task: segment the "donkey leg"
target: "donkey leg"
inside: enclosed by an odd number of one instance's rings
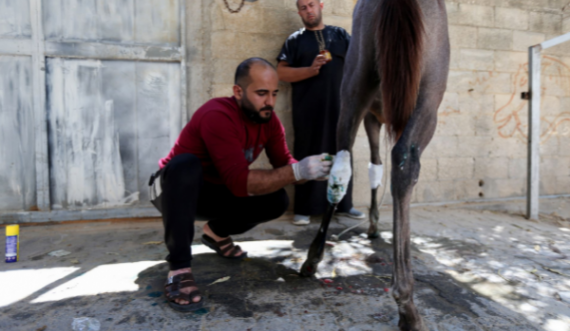
[[[441,87],[428,88],[424,86],[418,98],[418,103],[415,110],[402,135],[392,150],[391,155],[392,166],[391,175],[391,187],[393,199],[393,236],[394,258],[393,283],[393,296],[398,304],[400,319],[399,324],[400,330],[428,331],[413,301],[413,294],[414,280],[411,263],[410,242],[410,222],[409,207],[413,188],[419,179],[420,169],[420,158],[421,154],[433,136],[437,122],[437,109],[441,101],[443,94]]]
[[[322,261],[324,254],[324,250],[326,239],[326,235],[328,227],[336,209],[337,205],[335,204],[331,204],[322,220],[321,225],[317,234],[310,247],[307,259],[302,266],[300,272],[301,276],[309,277],[315,274],[317,270],[318,264]]]
[[[346,56],[341,87],[341,107],[337,130],[337,151],[351,150],[355,140],[359,125],[369,110],[373,112],[378,112],[380,108],[379,103],[373,98],[379,94],[380,79],[377,70],[372,69],[377,67],[375,48],[370,46],[375,44],[375,34],[370,32],[370,22],[375,20],[374,14],[375,10],[370,8],[371,1],[358,1],[354,9],[354,17],[359,19],[353,19],[353,36]]]
[[[379,150],[379,138],[381,123],[373,113],[369,112],[364,119],[364,124],[369,142],[371,155],[371,164],[369,169],[371,189],[371,203],[369,213],[369,217],[370,225],[368,231],[368,238],[372,239],[379,237],[378,223],[379,219],[379,214],[377,196],[378,187],[381,183],[382,177],[379,166],[382,166]],[[372,178],[374,177],[380,177],[378,178]]]
[[[418,147],[405,143],[401,139],[392,151],[392,168],[391,173],[393,204],[393,236],[394,262],[392,294],[398,306],[400,318],[399,323],[400,330],[407,330],[422,331],[427,330],[419,314],[413,301],[413,294],[414,280],[412,270],[410,254],[410,231],[409,206],[413,187],[419,176],[420,165]]]
[[[379,214],[379,210],[377,200],[377,195],[378,187],[371,189],[371,203],[369,211],[369,227],[367,233],[369,239],[374,239],[380,236],[378,225],[380,215]]]
[[[374,41],[373,34],[362,34],[363,38],[351,42],[348,50],[343,73],[343,81],[341,85],[341,107],[337,130],[337,151],[347,151],[344,155],[348,154],[348,158],[341,158],[338,153],[335,164],[340,161],[339,165],[350,166],[350,151],[355,139],[358,128],[374,95],[378,90],[379,83],[377,71],[367,69],[375,66],[373,48],[369,47]],[[327,229],[337,204],[331,203],[328,210],[321,223],[321,227],[308,253],[308,259],[301,268],[301,275],[313,275],[316,271],[318,262],[322,259]],[[356,20],[353,24],[353,31],[364,31],[368,28]],[[359,1],[355,7],[355,11],[364,11]],[[331,171],[332,179],[335,165]]]

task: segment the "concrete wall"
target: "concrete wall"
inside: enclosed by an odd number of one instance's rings
[[[424,158],[421,180],[416,189],[415,201],[455,200],[522,196],[526,191],[526,175],[527,101],[520,99],[520,93],[527,90],[528,47],[569,31],[562,8],[566,5],[566,1],[521,1],[463,1],[447,3],[452,51],[451,69],[445,99],[439,110],[439,121],[436,135]],[[543,92],[541,140],[542,163],[541,168],[541,194],[570,194],[570,98],[570,61],[569,54],[570,44],[565,44],[545,53],[543,60]]]
[[[287,36],[302,26],[294,0],[247,0],[239,13],[231,14],[222,0],[145,1],[123,0],[88,1],[87,6],[62,6],[62,0],[0,1],[0,72],[7,73],[0,80],[0,148],[7,161],[0,163],[0,221],[24,220],[33,221],[156,215],[146,196],[146,180],[160,157],[166,155],[179,131],[181,122],[211,97],[230,95],[235,67],[241,61],[252,56],[261,56],[273,62]],[[439,111],[439,123],[435,137],[423,155],[420,181],[415,187],[413,203],[521,197],[525,191],[527,102],[520,99],[520,93],[527,89],[527,47],[570,31],[570,7],[565,0],[457,0],[447,2],[452,50],[448,89]],[[543,82],[541,194],[570,194],[570,42],[545,52],[543,63]],[[75,120],[54,107],[55,88],[64,84],[54,76],[58,57],[72,67],[84,58],[86,68],[101,66],[108,68],[92,75],[94,99],[87,106],[99,105],[99,118],[108,131],[70,130],[57,131],[57,125]],[[89,145],[79,148],[89,168],[105,170],[111,177],[88,184],[78,182],[70,188],[81,187],[80,203],[70,197],[69,183],[63,180],[75,163],[67,162],[59,176],[52,166],[74,151],[53,143],[55,138],[65,141],[80,139],[90,132],[92,138],[101,135],[102,158],[91,159]],[[358,207],[370,203],[367,169],[369,150],[366,135],[361,127],[354,147],[355,179],[354,201]],[[351,17],[355,0],[325,0],[324,23],[351,29]],[[292,146],[294,134],[291,123],[291,88],[283,82],[276,112],[288,131],[288,143]],[[132,128],[133,110],[149,116],[138,116],[144,125]],[[86,195],[110,189],[109,194],[85,200]],[[186,5],[186,20],[180,20],[178,3]],[[253,167],[270,167],[264,156]],[[240,0],[226,0],[233,9],[239,6]],[[150,129],[153,123],[160,123],[162,130]],[[382,155],[390,150],[383,140]],[[69,95],[86,98],[71,89]],[[122,163],[123,179],[118,168],[112,168]],[[155,93],[153,87],[169,87]],[[109,124],[111,117],[116,117],[114,126]],[[20,213],[27,210],[40,212]]]
[[[264,58],[276,64],[276,58],[286,38],[303,26],[297,12],[294,0],[258,0],[253,2],[247,1],[239,13],[232,14],[226,9],[223,0],[204,0],[200,1],[187,1],[187,40],[189,93],[188,110],[190,115],[205,102],[212,97],[230,96],[232,93],[233,79],[236,67],[244,59],[255,56]],[[352,10],[355,2],[343,0],[326,0],[323,17],[326,24],[341,26],[350,32],[352,21]],[[291,111],[291,86],[282,82],[279,87],[280,91],[276,107],[276,113],[284,124],[289,146],[293,146],[293,134]],[[256,168],[271,168],[264,154],[251,167]],[[231,8],[238,8],[240,0],[227,0]],[[359,199],[358,205],[366,204],[365,200]],[[291,196],[293,189],[289,186],[287,189]],[[368,157],[363,154],[360,158]]]
[[[415,188],[413,202],[436,202],[524,196],[526,188],[526,158],[527,102],[520,99],[520,93],[527,90],[527,50],[529,46],[570,31],[570,9],[563,10],[567,0],[461,0],[447,2],[452,52],[451,68],[447,92],[439,111],[437,133],[423,155],[420,180]],[[294,0],[268,0],[248,1],[238,14],[230,14],[222,0],[187,1],[188,29],[187,39],[189,62],[189,114],[210,98],[230,95],[235,67],[243,59],[253,56],[261,56],[273,62],[287,36],[302,26],[297,14]],[[570,43],[545,52],[543,63],[543,84],[541,194],[570,194]],[[369,187],[366,169],[369,157],[367,138],[362,127],[354,147],[355,161],[355,181],[354,200],[356,205],[367,205],[369,201]],[[325,0],[324,20],[326,24],[337,25],[350,31],[354,0]],[[288,133],[288,141],[292,147],[293,132],[291,122],[290,85],[282,83],[277,109]],[[256,162],[255,167],[268,167],[267,161],[263,158]],[[238,7],[239,0],[228,0],[229,6]],[[385,156],[386,144],[382,141],[381,154]]]

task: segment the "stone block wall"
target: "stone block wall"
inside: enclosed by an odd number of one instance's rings
[[[526,191],[527,124],[528,103],[520,98],[521,92],[528,90],[528,47],[570,31],[567,18],[569,11],[564,9],[567,1],[529,1],[487,0],[447,2],[452,55],[447,92],[439,111],[437,133],[424,155],[424,161],[430,158],[437,168],[437,176],[428,178],[422,174],[415,192],[414,201],[421,202],[461,200],[476,200],[480,198],[499,198],[523,196]],[[570,150],[570,88],[570,44],[564,44],[543,53],[543,90],[541,138],[541,195],[570,194],[570,159],[567,155]]]
[[[566,0],[460,0],[446,2],[452,53],[448,87],[438,115],[438,126],[435,136],[423,155],[420,179],[415,188],[412,202],[438,202],[516,197],[524,196],[526,189],[526,157],[527,101],[520,100],[520,93],[527,90],[528,47],[570,31],[570,8],[565,9]],[[190,114],[209,98],[231,95],[234,71],[238,63],[248,57],[259,56],[276,63],[275,59],[288,35],[303,26],[293,0],[267,0],[247,1],[239,13],[233,14],[228,11],[223,0],[187,1],[188,81],[189,95],[188,106]],[[543,92],[541,142],[541,194],[570,194],[570,78],[570,42],[545,52],[543,60]],[[369,144],[362,126],[354,146],[355,180],[354,201],[357,206],[368,205],[370,197],[367,168],[369,157]],[[325,24],[341,26],[350,33],[355,0],[324,0],[325,6],[323,17]],[[291,92],[289,84],[281,83],[276,112],[284,124],[291,147],[294,136],[291,119]],[[266,168],[270,165],[265,158],[261,158],[252,166]],[[386,153],[389,143],[381,138],[381,153],[383,160]],[[227,0],[230,7],[236,8],[241,1]],[[385,176],[389,174],[389,160],[385,160],[387,165]],[[386,202],[391,202],[388,189]]]

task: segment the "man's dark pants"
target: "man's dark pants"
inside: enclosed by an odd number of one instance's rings
[[[248,197],[235,197],[225,185],[217,185],[203,180],[202,168],[200,160],[192,154],[180,154],[171,159],[161,171],[160,178],[162,190],[161,199],[163,221],[165,230],[165,242],[169,251],[167,258],[171,270],[175,270],[190,267],[192,258],[190,246],[194,236],[194,222],[196,215],[209,220],[208,225],[217,236],[225,237],[246,232],[257,225],[280,217],[288,209],[289,199],[283,188],[271,194]]]

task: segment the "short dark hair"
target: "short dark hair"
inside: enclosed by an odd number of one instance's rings
[[[251,67],[256,64],[260,64],[270,68],[276,71],[275,66],[268,61],[262,58],[257,57],[253,57],[245,60],[239,64],[236,70],[234,84],[245,88],[249,85],[251,81],[250,72]]]

